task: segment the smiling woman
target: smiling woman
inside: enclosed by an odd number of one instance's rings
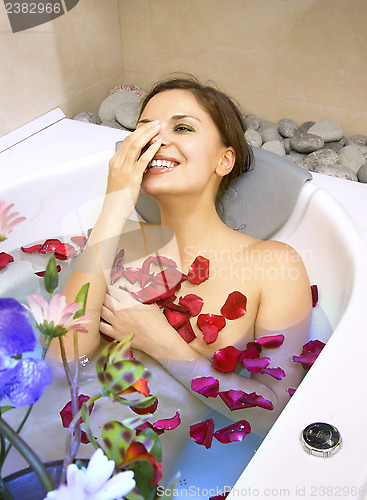
[[[199,406],[190,408],[191,437],[198,443],[209,447],[213,436],[223,443],[241,439],[251,431],[261,434],[266,433],[289,400],[289,390],[297,387],[303,375],[301,364],[293,362],[293,355],[300,352],[308,337],[312,305],[309,281],[301,259],[292,247],[276,241],[263,241],[231,229],[222,222],[215,209],[216,197],[235,179],[249,170],[252,154],[244,138],[245,127],[237,107],[229,98],[215,88],[202,85],[193,79],[175,79],[156,85],[144,101],[137,129],[125,139],[110,162],[106,194],[101,212],[79,262],[63,291],[68,300],[73,298],[83,284],[91,283],[86,312],[92,317],[87,336],[79,336],[80,352],[89,356],[100,346],[100,333],[119,340],[134,332],[132,343],[135,356],[148,359],[153,375],[166,373],[160,388],[162,395],[161,404],[187,412],[194,396]],[[154,198],[160,206],[162,228],[156,228],[156,254],[149,256],[148,228],[142,224],[140,241],[133,236],[128,219],[134,209],[140,190]],[[215,432],[211,421],[198,422],[205,413],[205,409],[213,408],[237,422],[222,432]],[[162,233],[168,230],[174,236],[168,244]]]

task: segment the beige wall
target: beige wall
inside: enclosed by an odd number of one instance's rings
[[[96,112],[100,103],[109,89],[123,81],[120,26],[118,0],[81,0],[74,9],[60,17],[43,25],[17,33],[12,33],[3,2],[0,3],[0,136],[54,108],[59,105],[67,116],[73,116],[82,111]]]
[[[202,79],[212,79],[239,101],[246,113],[257,113],[262,119],[276,120],[287,116],[299,122],[327,118],[336,119],[343,127],[346,135],[357,133],[367,134],[367,0],[80,0],[76,7],[56,20],[32,29],[12,34],[3,1],[0,4],[0,136],[59,105],[69,118],[82,111],[96,112],[101,101],[110,88],[121,83],[131,83],[147,88],[155,79],[174,71],[192,72]]]
[[[173,71],[191,72],[203,79],[212,79],[239,101],[245,112],[258,114],[261,118],[275,121],[286,116],[300,122],[328,118],[335,119],[343,126],[345,134],[367,133],[367,0],[120,0],[120,14],[122,31],[124,71],[127,82],[147,87],[156,78]]]

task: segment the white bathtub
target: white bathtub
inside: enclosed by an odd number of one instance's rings
[[[318,284],[320,304],[335,331],[319,358],[263,442],[255,436],[249,438],[246,452],[246,441],[207,451],[192,443],[189,448],[190,457],[182,463],[182,487],[195,486],[195,497],[204,498],[217,494],[217,488],[206,493],[205,489],[231,486],[250,460],[228,498],[249,497],[265,498],[280,496],[311,498],[322,494],[322,487],[333,487],[335,497],[340,490],[345,499],[342,487],[367,487],[367,456],[361,457],[367,447],[367,435],[363,432],[367,407],[367,379],[364,368],[367,349],[367,322],[365,284],[367,280],[367,229],[366,225],[367,203],[367,186],[315,174],[314,180],[305,184],[293,213],[287,222],[272,238],[290,243],[303,257],[312,284]],[[57,235],[80,234],[81,229],[92,227],[100,208],[105,187],[108,161],[113,154],[115,142],[126,135],[122,131],[65,119],[60,110],[56,110],[0,139],[0,198],[15,204],[15,209],[28,218],[0,245],[0,251],[11,252],[23,245]],[[307,455],[301,446],[299,437],[302,428],[315,421],[329,422],[340,430],[343,441],[342,449],[334,456],[326,459]],[[14,263],[0,273],[0,295],[11,295],[21,281],[20,273],[10,270]],[[205,456],[212,465],[204,467]],[[351,498],[364,498],[351,493]],[[255,455],[250,461],[253,450],[258,449]]]

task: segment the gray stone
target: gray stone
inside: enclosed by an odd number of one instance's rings
[[[325,166],[332,166],[337,162],[338,158],[338,154],[330,149],[324,148],[313,152],[306,156],[304,163],[307,169],[312,172],[319,172],[319,169]]]
[[[250,114],[246,116],[246,125],[247,129],[252,129],[257,130],[260,126],[260,119],[257,115],[253,114]]]
[[[295,136],[296,134],[300,134],[307,133],[309,129],[310,128],[316,123],[313,121],[307,121],[303,123],[296,129]]]
[[[299,153],[293,150],[292,149],[288,155],[286,155],[286,158],[300,166],[301,166],[304,168],[305,168],[304,164],[304,160],[306,156],[306,154]]]
[[[285,151],[284,146],[282,142],[277,140],[271,140],[266,142],[265,142],[261,148],[262,149],[272,152],[280,156],[285,156]]]
[[[367,163],[366,163],[362,165],[358,171],[357,174],[358,181],[363,183],[367,183]]]
[[[339,141],[343,136],[343,131],[340,125],[334,121],[329,119],[325,119],[317,122],[311,127],[309,128],[308,133],[317,135],[321,137],[325,142],[332,142]]]
[[[324,165],[319,168],[318,173],[320,173],[344,179],[353,181],[357,181],[357,175],[350,168],[346,167],[342,167],[339,163],[336,163],[332,166],[328,165]]]
[[[75,120],[99,125],[101,123],[97,116],[90,112],[82,112],[73,117],[73,120]]]
[[[113,128],[124,130],[128,130],[121,125],[121,124],[116,121],[105,121],[107,122],[103,122],[101,125],[108,127]]]
[[[286,154],[289,154],[292,150],[291,142],[291,138],[284,138],[282,141]]]
[[[135,92],[128,90],[121,89],[111,94],[103,100],[99,108],[98,112],[98,116],[102,123],[114,121],[116,120],[116,112],[118,108],[122,105],[130,103],[134,104],[138,108],[141,104],[141,97]]]
[[[338,160],[341,166],[346,167],[352,169],[356,175],[359,169],[365,162],[365,157],[356,145],[350,145],[343,147],[340,151],[338,156]]]
[[[356,145],[360,150],[363,154],[367,152],[367,136],[365,135],[355,135],[351,136],[346,140],[345,145]]]
[[[298,127],[297,123],[296,122],[292,120],[287,118],[284,118],[278,121],[278,130],[281,135],[286,138],[290,138],[293,137]]]
[[[327,148],[332,150],[337,153],[339,153],[341,149],[342,149],[344,145],[344,141],[342,140],[335,142],[328,142],[327,144]]]
[[[261,135],[263,143],[264,143],[275,140],[280,141],[282,140],[282,137],[279,132],[276,124],[269,122],[265,123],[263,122],[257,131]]]
[[[245,137],[247,141],[252,147],[256,147],[260,148],[262,145],[262,140],[261,136],[256,130],[252,129],[248,129],[245,133]]]
[[[305,153],[310,153],[317,150],[322,148],[324,146],[324,142],[319,136],[307,133],[299,134],[298,133],[291,138],[291,144],[294,150],[298,152]]]
[[[116,119],[122,126],[128,128],[126,129],[135,130],[140,111],[140,105],[132,102],[127,102],[117,107],[116,112]]]

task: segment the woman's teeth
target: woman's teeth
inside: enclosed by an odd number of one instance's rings
[[[149,163],[148,168],[169,167],[175,167],[176,164],[173,162],[166,160],[153,160]]]

